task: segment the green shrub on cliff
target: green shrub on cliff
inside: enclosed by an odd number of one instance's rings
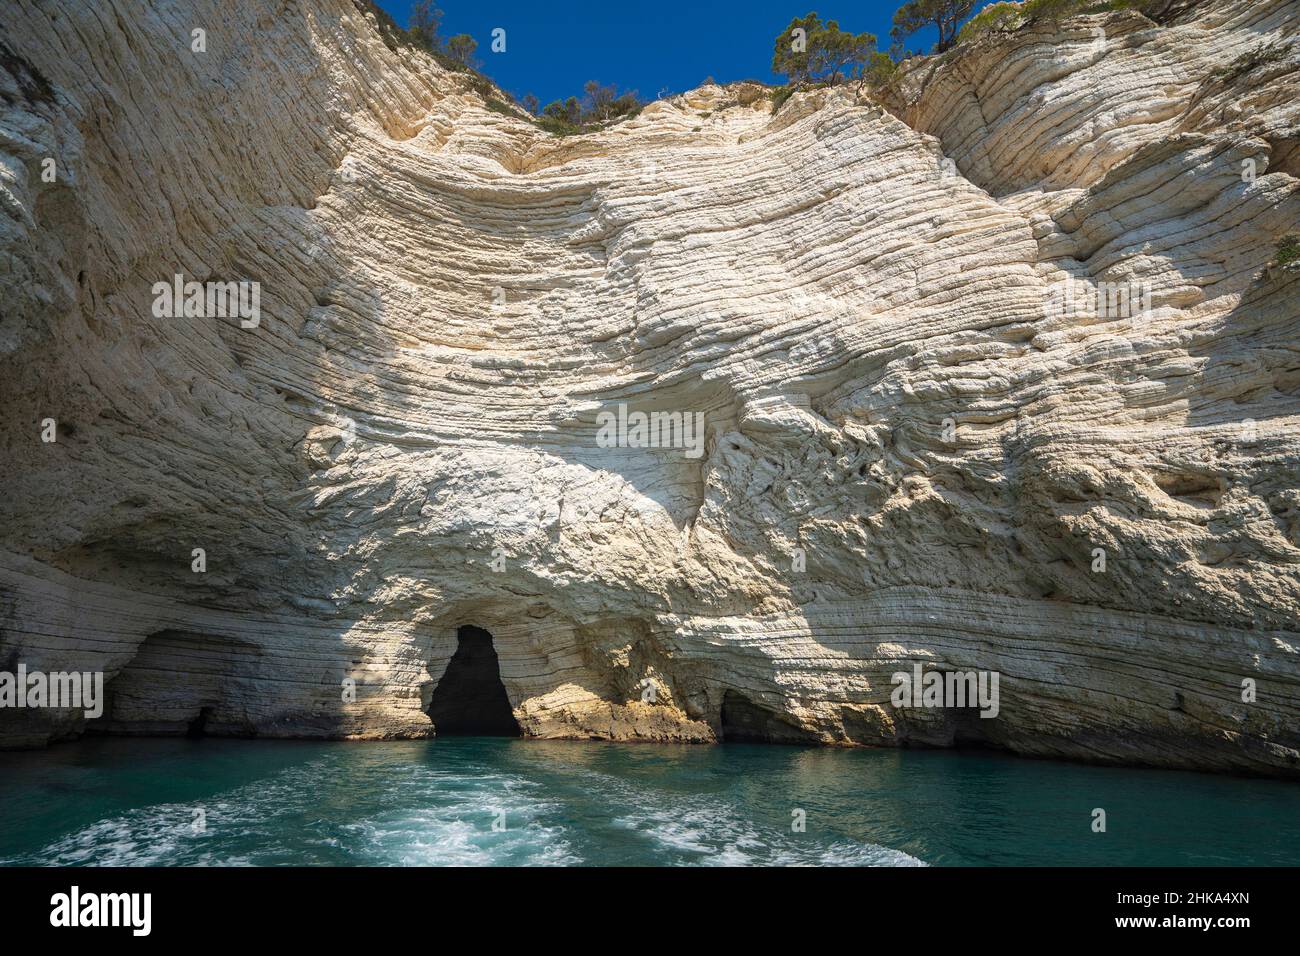
[[[1250,50],[1238,56],[1229,64],[1214,71],[1210,77],[1225,82],[1244,76],[1259,67],[1283,62],[1291,50],[1287,44],[1275,43],[1260,43]]]
[[[514,118],[518,117],[517,111],[505,103],[498,99],[490,97],[486,99],[485,104],[487,110],[506,116]]]
[[[1296,262],[1300,262],[1300,234],[1289,234],[1284,236],[1279,240],[1274,260],[1274,264],[1278,266],[1286,266]]]
[[[455,71],[478,74],[474,54],[478,45],[471,35],[462,33],[445,39],[439,33],[443,12],[429,0],[419,0],[412,7],[405,36],[407,42],[430,54],[442,67]]]
[[[898,72],[897,63],[886,53],[877,51],[873,53],[865,66],[860,72],[858,88],[878,89],[886,85],[894,79]]]
[[[542,111],[536,122],[539,127],[558,136],[572,135],[597,129],[616,121],[632,118],[645,106],[635,91],[619,92],[616,86],[605,86],[591,79],[584,86],[585,96],[582,101],[572,95],[564,101],[552,101]]]
[[[474,54],[477,48],[477,41],[468,34],[459,34],[449,38],[446,42],[445,49],[446,54],[458,64],[463,67],[472,69],[478,66],[474,58]]]
[[[1025,0],[1021,2],[1002,0],[988,5],[969,20],[961,29],[957,38],[957,43],[966,43],[992,32],[1010,32],[1027,23],[1036,22],[1054,23],[1075,15],[1131,10],[1147,13],[1154,13],[1168,4],[1166,0]]]
[[[934,52],[941,53],[951,48],[956,41],[958,29],[964,19],[970,15],[975,5],[974,0],[910,0],[894,13],[891,35],[899,45],[918,32],[932,26],[938,30],[939,39]]]
[[[1159,0],[1026,0],[1022,5],[1022,15],[1026,21],[1041,20],[1055,21],[1068,17],[1080,14],[1102,13],[1124,10],[1136,10],[1141,12],[1163,5]]]
[[[961,29],[956,42],[961,43],[969,42],[986,33],[993,32],[1007,32],[1015,29],[1024,22],[1021,3],[1016,2],[997,2],[986,7],[969,20]]]
[[[552,124],[562,124],[576,129],[582,124],[581,107],[576,97],[570,96],[566,101],[555,100],[548,104],[542,109],[541,119]]]
[[[791,86],[797,87],[812,82],[831,84],[861,76],[870,68],[878,38],[867,32],[856,34],[841,30],[835,20],[823,21],[814,11],[801,18],[794,18],[783,32],[776,37],[771,65],[772,72],[786,76]]]
[[[771,112],[774,116],[794,93],[794,87],[789,85],[784,85],[770,89],[769,94],[772,103],[771,108]]]
[[[439,49],[441,42],[438,32],[443,12],[434,6],[431,0],[417,0],[412,8],[408,24],[407,35],[413,43],[431,52]]]

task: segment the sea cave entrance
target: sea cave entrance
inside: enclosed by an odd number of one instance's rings
[[[514,717],[500,674],[498,658],[490,632],[474,626],[461,626],[457,633],[457,648],[433,693],[428,711],[437,736],[494,736],[517,737],[521,735],[520,728]]]
[[[787,722],[781,716],[766,708],[756,704],[738,692],[729,689],[724,692],[719,719],[721,740],[726,743],[760,743],[805,744],[813,742],[812,736],[806,731]]]

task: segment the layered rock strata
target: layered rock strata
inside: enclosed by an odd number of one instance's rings
[[[75,710],[0,712],[0,745],[37,745],[89,731],[385,738],[434,734],[428,707],[465,626],[490,631],[513,716],[525,736],[692,741],[750,739],[879,745],[987,744],[1039,756],[1300,776],[1300,271],[1272,264],[1279,239],[1300,225],[1300,11],[1294,1],[1206,0],[1157,23],[1137,13],[1084,16],[984,38],[943,57],[908,61],[896,86],[870,99],[843,88],[798,93],[776,111],[757,86],[705,87],[649,105],[635,118],[598,133],[556,139],[386,32],[368,5],[347,0],[16,2],[0,8],[0,665],[104,672],[110,703],[97,722]],[[894,707],[892,674],[923,668],[999,674],[997,717],[962,708]],[[257,317],[160,309],[157,285],[181,281],[258,283]],[[636,413],[657,413],[667,447],[634,447]]]

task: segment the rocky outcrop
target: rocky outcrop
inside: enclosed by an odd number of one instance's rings
[[[1271,264],[1278,239],[1300,223],[1296,4],[1210,0],[1157,24],[1135,13],[1088,16],[984,38],[939,59],[910,60],[895,87],[872,101],[843,88],[799,93],[775,112],[756,86],[703,86],[601,133],[555,139],[383,31],[370,7],[347,0],[19,2],[0,9],[0,448],[0,665],[104,671],[111,702],[98,722],[71,711],[0,715],[0,741],[27,746],[87,731],[410,738],[435,732],[427,709],[465,626],[490,631],[513,715],[525,735],[667,740],[762,739],[893,745],[984,743],[1038,756],[1300,775],[1300,272]],[[891,676],[913,666],[1000,674],[998,712],[893,706]],[[167,314],[154,287],[177,277],[193,282],[257,282],[259,315]],[[651,411],[678,416],[664,447],[619,447],[617,422]]]

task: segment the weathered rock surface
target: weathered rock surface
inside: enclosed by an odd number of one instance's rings
[[[348,0],[16,2],[0,16],[0,667],[104,670],[112,700],[99,730],[182,733],[391,737],[432,734],[427,707],[465,624],[490,630],[516,721],[527,735],[705,741],[725,735],[880,745],[990,744],[1037,755],[1300,776],[1300,271],[1270,265],[1278,238],[1300,224],[1300,11],[1294,1],[1210,0],[1160,25],[1134,13],[1085,17],[981,40],[942,59],[911,60],[897,90],[872,103],[842,89],[797,94],[776,113],[754,87],[701,87],[599,134],[558,139],[486,106],[464,78],[383,37],[372,14]],[[892,707],[891,673],[925,667],[999,672],[1000,713]],[[600,446],[597,415],[619,407],[705,415],[704,452]],[[154,283],[257,280],[261,319],[154,316]],[[89,729],[78,712],[0,712],[0,744],[39,744]],[[1150,291],[1150,310],[1118,318],[1058,291],[1133,283]]]

